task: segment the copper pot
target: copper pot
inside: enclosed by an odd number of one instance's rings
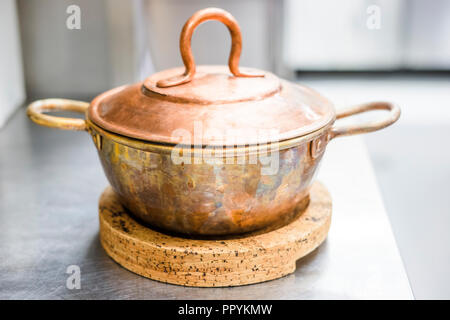
[[[186,23],[180,36],[180,47],[185,69],[178,68],[160,72],[151,76],[141,83],[116,88],[99,95],[90,103],[59,99],[38,100],[28,107],[28,116],[37,124],[61,129],[87,131],[92,137],[108,180],[126,208],[141,221],[166,230],[195,235],[219,235],[249,232],[290,217],[307,206],[309,188],[328,142],[335,137],[379,130],[394,123],[400,117],[400,108],[388,102],[372,102],[336,112],[329,101],[311,89],[282,80],[271,73],[253,69],[240,69],[238,65],[241,49],[241,35],[239,25],[228,12],[213,7],[196,12]],[[219,20],[227,26],[231,34],[232,44],[228,69],[224,66],[196,66],[191,51],[190,42],[193,30],[205,20]],[[335,124],[335,120],[367,111],[380,109],[389,111],[384,119],[364,124],[341,126]],[[67,110],[85,113],[86,120],[54,117],[43,112]]]

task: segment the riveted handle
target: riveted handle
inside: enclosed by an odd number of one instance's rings
[[[80,101],[61,99],[45,99],[36,101],[30,104],[27,109],[27,114],[30,119],[36,123],[43,126],[67,130],[72,130],[81,131],[86,130],[86,121],[82,119],[57,117],[44,114],[45,112],[58,111],[72,111],[81,113],[85,113],[89,106],[89,103]]]
[[[181,56],[185,67],[185,72],[181,75],[157,81],[157,86],[162,88],[180,85],[188,82],[192,80],[196,71],[196,66],[191,47],[191,38],[196,27],[202,23],[209,20],[216,20],[225,24],[228,28],[231,35],[231,49],[228,63],[231,73],[237,77],[262,77],[265,75],[259,74],[248,74],[240,72],[239,67],[239,63],[242,47],[242,38],[240,28],[234,17],[228,12],[222,9],[216,8],[207,8],[197,12],[188,19],[183,28],[180,37],[180,44],[179,42]]]
[[[361,124],[349,125],[334,125],[331,130],[330,135],[330,139],[341,136],[353,135],[375,131],[382,129],[394,123],[399,119],[401,111],[397,105],[389,102],[372,102],[364,104],[358,105],[337,111],[337,119],[339,119],[366,112],[374,110],[386,110],[390,112],[382,119],[371,122]]]

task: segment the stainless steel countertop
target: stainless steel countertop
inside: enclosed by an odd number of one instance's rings
[[[333,221],[327,241],[310,255],[298,261],[296,273],[280,279],[259,284],[228,288],[189,288],[161,283],[138,276],[122,268],[107,256],[99,243],[97,202],[100,194],[107,184],[90,138],[86,133],[61,131],[40,127],[31,123],[25,116],[25,109],[20,109],[0,133],[0,299],[319,299],[412,298],[411,290],[380,195],[364,143],[359,137],[344,138],[334,141],[329,145],[318,177],[329,189],[333,198]],[[81,289],[66,289],[66,270],[69,265],[79,265],[81,272]]]

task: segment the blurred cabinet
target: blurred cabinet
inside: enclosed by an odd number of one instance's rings
[[[287,67],[293,70],[346,70],[395,69],[402,62],[402,50],[403,4],[403,0],[373,0],[369,1],[355,0],[336,1],[332,0],[286,0],[284,8],[284,28],[285,40],[283,46],[283,60]]]
[[[291,70],[335,71],[370,70],[427,69],[450,70],[450,9],[450,2],[446,0],[348,0],[344,1],[326,0],[284,0],[283,23],[284,36],[282,57],[284,65]]]
[[[406,34],[405,60],[405,64],[413,69],[429,69],[450,70],[450,1],[446,0],[435,0],[431,1],[417,0],[408,0],[408,14],[409,30]]]
[[[4,0],[0,2],[0,43],[1,43],[0,58],[0,129],[5,124],[7,120],[17,107],[18,107],[24,102],[25,96],[20,42],[19,33],[19,27],[17,17],[16,2],[13,0]]]
[[[142,0],[123,1],[119,0],[42,0],[36,1],[18,0],[24,64],[27,92],[30,98],[53,97],[63,97],[89,100],[94,96],[112,87],[131,82],[137,81],[140,77],[142,69],[146,69],[151,73],[151,64],[146,46],[146,37],[143,31]],[[65,23],[71,14],[67,12],[68,6],[78,6],[80,10],[80,29],[69,29]]]

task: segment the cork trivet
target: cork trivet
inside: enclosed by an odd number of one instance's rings
[[[111,258],[126,269],[148,278],[164,282],[186,286],[207,287],[236,286],[262,282],[282,277],[295,271],[296,261],[314,250],[325,240],[330,226],[332,206],[330,195],[324,185],[315,182],[310,191],[310,203],[307,209],[282,226],[274,226],[254,233],[222,239],[192,239],[166,234],[143,225],[130,216],[109,186],[102,194],[99,203],[101,244]]]

